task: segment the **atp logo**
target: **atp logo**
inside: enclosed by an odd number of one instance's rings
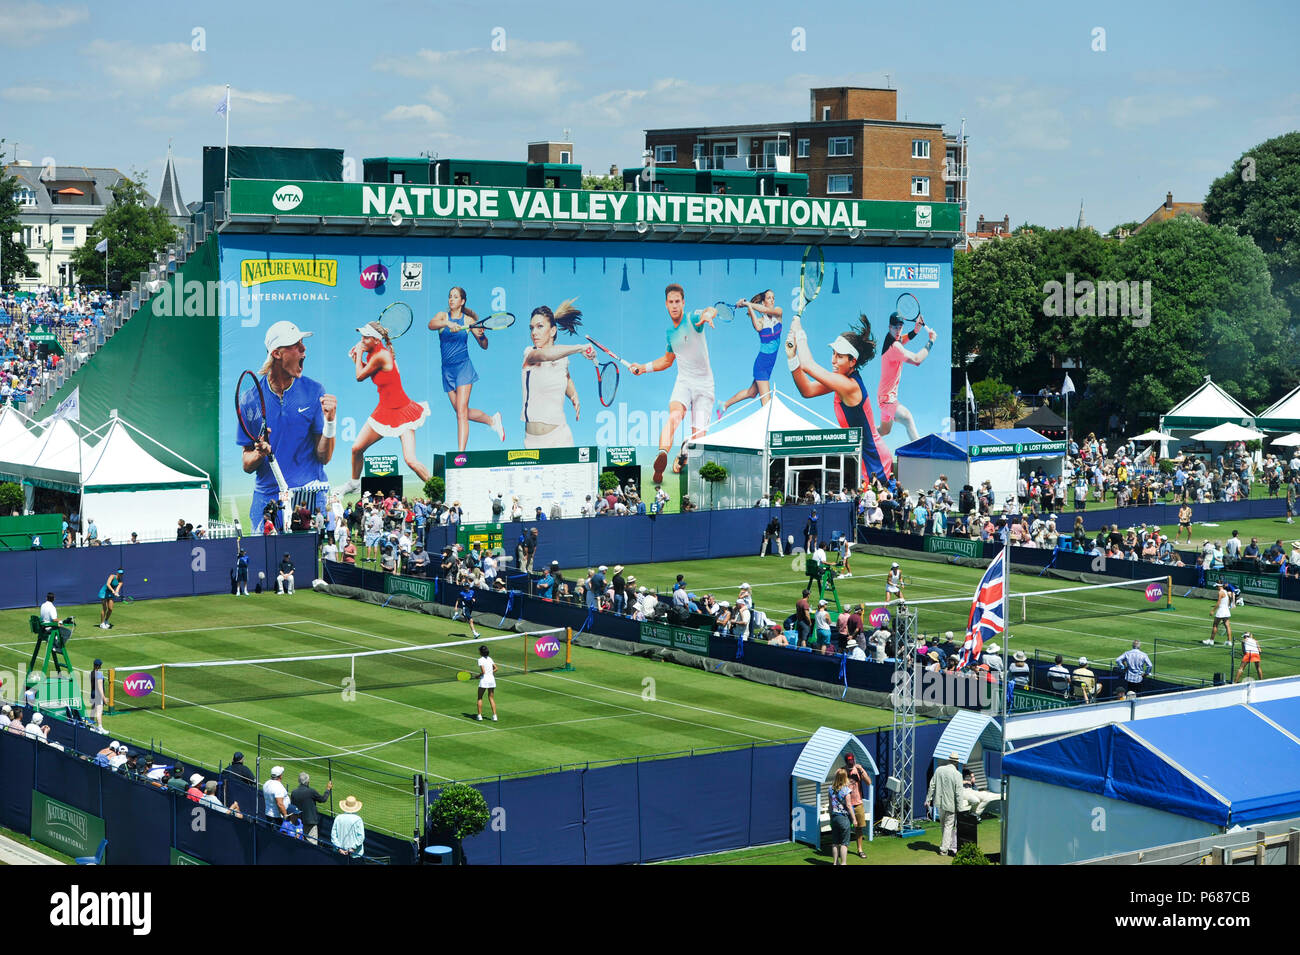
[[[126,677],[123,682],[124,691],[131,697],[143,697],[152,693],[155,688],[155,681],[153,676],[147,673],[137,672]]]

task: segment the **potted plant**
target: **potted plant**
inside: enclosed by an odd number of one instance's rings
[[[727,469],[715,462],[706,462],[699,470],[700,477],[710,484],[710,510],[713,506],[714,490],[717,485],[727,479],[728,475]]]
[[[466,784],[454,783],[444,788],[429,809],[428,830],[432,838],[445,839],[453,850],[453,863],[459,865],[466,864],[463,848],[463,839],[482,833],[491,818],[486,800],[479,791]]]

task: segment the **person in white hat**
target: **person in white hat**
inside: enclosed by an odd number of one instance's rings
[[[358,435],[351,450],[352,478],[342,489],[345,495],[354,493],[360,489],[360,480],[366,450],[383,437],[399,437],[405,463],[424,483],[430,478],[430,472],[420,460],[416,452],[415,432],[427,419],[430,409],[427,401],[416,402],[409,398],[403,389],[389,330],[376,322],[369,322],[357,329],[362,339],[347,352],[354,363],[357,382],[373,379],[378,391],[378,403]]]
[[[443,390],[447,395],[457,417],[458,451],[465,451],[469,437],[469,425],[471,421],[487,425],[496,433],[501,441],[506,441],[500,412],[489,415],[470,406],[471,390],[478,376],[470,360],[468,345],[469,334],[473,336],[482,349],[488,349],[487,335],[481,327],[466,331],[478,318],[477,314],[467,307],[467,296],[463,287],[455,286],[448,291],[448,311],[437,313],[428,323],[428,329],[438,333],[441,356]]]
[[[272,766],[270,779],[263,785],[264,809],[266,817],[276,823],[277,827],[284,817],[289,803],[289,797],[287,789],[283,783],[284,766]]]
[[[832,353],[830,369],[823,368],[813,358],[798,315],[792,321],[785,345],[788,366],[801,396],[809,398],[833,393],[845,426],[861,428],[862,437],[861,456],[863,480],[889,484],[892,472],[892,455],[877,431],[870,399],[859,370],[875,356],[875,344],[867,317],[863,315],[856,326],[837,337],[829,346]]]
[[[896,312],[890,315],[889,329],[880,349],[881,363],[881,375],[877,393],[880,417],[879,433],[883,436],[890,432],[895,418],[903,423],[912,442],[918,440],[919,436],[912,414],[899,400],[899,387],[904,362],[918,367],[928,356],[937,334],[933,329],[927,328],[918,308],[913,329],[909,332],[903,332],[904,318]],[[914,353],[906,349],[903,345],[923,334],[928,335],[928,341],[924,342],[920,350]],[[900,302],[905,298],[915,299],[912,295],[900,296]]]
[[[335,817],[331,830],[331,840],[334,847],[344,854],[360,857],[364,855],[365,831],[363,821],[358,814],[363,802],[350,795],[339,803],[339,812]]]
[[[948,754],[948,760],[937,769],[928,787],[925,804],[927,810],[933,807],[938,810],[942,824],[942,839],[939,852],[943,855],[955,856],[957,848],[956,829],[956,816],[959,796],[962,788],[962,778],[958,767],[961,761],[960,753],[953,751]]]
[[[266,410],[265,422],[255,388],[247,388],[238,398],[241,419],[254,436],[259,434],[264,424],[268,431],[266,440],[250,441],[240,428],[236,431],[243,451],[241,464],[245,473],[256,473],[256,483],[249,513],[253,528],[262,528],[267,506],[279,504],[279,487],[267,458],[272,453],[289,488],[302,488],[318,483],[321,488],[310,508],[324,511],[327,482],[323,467],[330,462],[335,448],[337,399],[318,382],[303,375],[306,350],[303,341],[314,333],[301,331],[293,322],[281,321],[270,326],[263,340],[268,354],[259,374]]]

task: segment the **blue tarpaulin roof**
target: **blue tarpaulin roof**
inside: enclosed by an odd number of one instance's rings
[[[1111,725],[1027,747],[1002,758],[1004,774],[1090,792],[1221,825],[1245,824],[1300,815],[1300,743],[1287,732],[1280,731],[1246,705],[1159,717],[1122,725]]]
[[[1300,737],[1300,698],[1284,698],[1263,702],[1257,702],[1250,704],[1251,708],[1259,712],[1295,736]]]
[[[969,446],[1006,445],[1020,443],[1041,443],[1049,440],[1043,435],[1029,428],[1000,429],[965,431],[927,435],[897,449],[896,456],[925,458],[943,460],[965,460]],[[1014,450],[1001,455],[980,455],[982,460],[1018,457]],[[1057,452],[1056,457],[1064,452]]]

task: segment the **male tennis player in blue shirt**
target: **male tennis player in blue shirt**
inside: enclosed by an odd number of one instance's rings
[[[249,444],[245,435],[237,429],[237,440],[243,451],[242,466],[245,473],[257,473],[256,484],[249,514],[253,528],[261,528],[266,505],[279,503],[279,490],[266,455],[273,452],[289,488],[301,488],[313,483],[322,485],[310,509],[324,512],[327,481],[323,467],[330,462],[335,447],[337,399],[318,382],[303,375],[305,355],[304,339],[314,333],[301,331],[293,322],[279,321],[269,328],[264,339],[268,356],[259,373],[266,403],[267,440]],[[255,435],[263,424],[255,388],[239,396],[241,417]]]

